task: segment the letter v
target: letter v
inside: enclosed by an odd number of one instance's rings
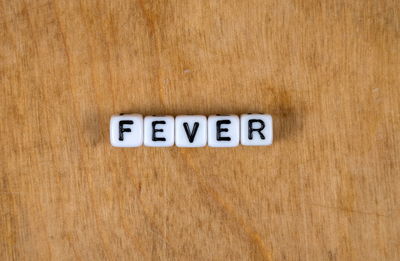
[[[185,122],[183,125],[189,141],[191,143],[193,143],[194,139],[198,129],[199,125],[199,123],[197,122],[195,122],[193,128],[192,132],[191,133],[189,127],[188,123]]]

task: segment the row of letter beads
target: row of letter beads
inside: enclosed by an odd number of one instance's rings
[[[178,147],[203,147],[207,145],[211,147],[234,147],[239,145],[239,141],[242,145],[251,146],[267,146],[272,144],[273,137],[272,118],[269,114],[244,114],[239,117],[236,115],[213,115],[208,117],[201,115],[182,115],[175,118],[171,116],[148,116],[144,117],[138,114],[112,115],[110,122],[110,139],[112,146],[119,147],[137,147],[143,145],[151,147],[167,147],[175,145]]]

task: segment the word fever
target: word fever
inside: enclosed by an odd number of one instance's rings
[[[113,147],[137,147],[142,145],[152,147],[169,147],[175,145],[178,147],[203,147],[207,145],[211,147],[235,147],[239,145],[252,146],[267,146],[272,144],[273,138],[273,132],[272,119],[271,115],[265,114],[242,114],[240,117],[236,115],[212,115],[208,117],[201,115],[182,115],[174,117],[170,116],[144,116],[137,114],[112,115],[110,122],[110,140]]]

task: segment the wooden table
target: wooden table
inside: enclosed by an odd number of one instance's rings
[[[319,1],[309,0],[162,1],[128,0],[96,1],[0,0],[0,7],[0,213],[0,260],[400,260],[400,2],[396,0],[352,0]],[[273,114],[274,120],[274,143],[271,147],[205,148],[112,148],[109,143],[109,120],[111,115],[122,112],[169,115],[261,112]]]

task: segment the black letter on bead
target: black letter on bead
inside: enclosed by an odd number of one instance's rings
[[[253,132],[256,131],[259,133],[261,139],[265,140],[265,137],[261,131],[265,128],[265,125],[263,121],[258,119],[253,119],[248,121],[248,139],[251,140],[253,139]],[[261,127],[256,129],[252,127],[253,123],[254,123],[257,122],[261,124]]]
[[[198,129],[199,125],[199,123],[197,122],[194,123],[193,131],[191,133],[190,131],[188,123],[185,122],[183,125],[189,141],[191,143],[193,143],[194,139]]]
[[[164,137],[156,137],[156,132],[163,132],[163,129],[155,129],[156,125],[159,124],[166,124],[166,122],[164,121],[154,121],[153,123],[152,121],[152,126],[153,130],[152,135],[152,141],[166,141],[166,138]]]
[[[119,121],[119,140],[122,141],[124,140],[124,137],[123,132],[131,132],[131,129],[129,128],[124,128],[123,125],[126,124],[133,124],[133,121],[131,120],[123,120]]]
[[[229,141],[232,139],[229,137],[221,137],[221,132],[226,132],[229,130],[226,128],[221,128],[221,125],[224,124],[229,124],[232,122],[229,120],[221,120],[216,122],[217,132],[217,140],[220,141]]]

